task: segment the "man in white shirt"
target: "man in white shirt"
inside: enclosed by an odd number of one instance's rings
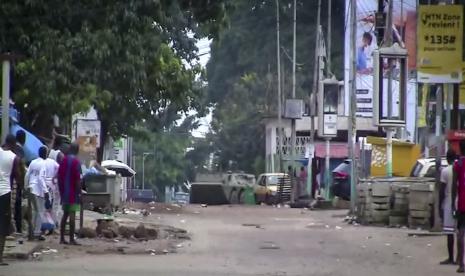
[[[44,162],[45,178],[46,183],[49,193],[51,204],[51,208],[50,212],[55,225],[58,225],[61,219],[61,215],[62,209],[60,203],[60,195],[57,180],[57,176],[59,165],[56,161],[49,156]]]
[[[34,214],[33,218],[34,224],[34,237],[41,241],[46,240],[41,234],[41,228],[45,213],[45,202],[49,197],[48,188],[46,184],[45,169],[45,161],[47,157],[47,148],[43,145],[39,150],[39,157],[33,160],[30,164],[26,173],[25,182],[30,191],[33,200],[32,205],[33,210]]]
[[[16,138],[12,135],[7,135],[5,143],[0,149],[0,266],[8,265],[3,262],[3,254],[6,237],[10,234],[12,225],[11,216],[11,192],[12,180],[20,182],[22,186],[22,181],[19,176],[19,169],[20,160],[12,151],[16,144]]]
[[[452,197],[453,175],[453,165],[457,157],[453,149],[449,149],[447,152],[447,158],[448,166],[442,169],[440,178],[441,182],[440,195],[440,206],[442,213],[440,212],[443,224],[443,233],[446,233],[447,238],[448,258],[440,263],[442,265],[451,265],[456,264],[454,257],[454,235],[456,227],[456,223],[453,214],[451,206],[452,206]]]

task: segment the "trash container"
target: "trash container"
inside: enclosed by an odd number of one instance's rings
[[[256,204],[255,199],[254,187],[248,186],[245,188],[245,192],[244,203],[248,205],[254,205]]]
[[[110,202],[102,202],[99,204],[109,204],[113,206],[113,207],[120,206],[121,202],[120,190],[121,184],[117,181],[117,177],[114,175],[95,175],[89,174],[84,177],[84,182],[87,189],[87,194],[89,195],[110,194]]]

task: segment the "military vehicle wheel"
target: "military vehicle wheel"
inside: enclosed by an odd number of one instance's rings
[[[260,205],[260,202],[257,196],[257,194],[254,194],[254,198],[255,202],[256,205]]]
[[[244,204],[245,202],[245,192],[242,188],[239,192],[238,199],[238,203],[240,204]]]
[[[233,190],[234,191],[231,191],[229,198],[229,203],[232,204],[237,204],[238,202],[237,191]]]

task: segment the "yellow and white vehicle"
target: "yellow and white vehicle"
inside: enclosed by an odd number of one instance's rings
[[[254,191],[255,195],[255,200],[257,204],[263,203],[268,204],[272,204],[281,203],[285,202],[290,201],[291,190],[291,180],[288,174],[282,173],[266,173],[260,175],[256,183]]]

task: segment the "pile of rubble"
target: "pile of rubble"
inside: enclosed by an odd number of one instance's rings
[[[112,220],[104,219],[98,219],[97,222],[97,226],[95,229],[87,227],[80,229],[78,234],[80,238],[95,238],[100,237],[110,239],[114,239],[119,237],[127,239],[135,239],[140,241],[157,239],[159,236],[159,230],[152,228],[148,228],[141,222],[137,227],[133,227],[121,225],[121,226],[116,222]]]

